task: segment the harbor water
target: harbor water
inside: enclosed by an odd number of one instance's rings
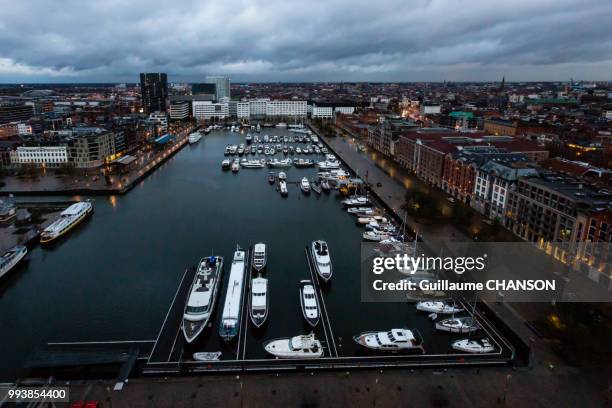
[[[350,356],[360,352],[351,337],[363,331],[405,327],[418,329],[423,336],[427,353],[448,353],[453,335],[435,332],[425,313],[417,313],[411,303],[360,303],[360,247],[363,228],[356,225],[354,217],[346,213],[336,192],[304,195],[296,184],[303,176],[314,179],[317,169],[279,169],[287,172],[289,193],[285,199],[267,179],[269,169],[242,169],[236,174],[220,169],[225,145],[244,142],[244,134],[215,131],[194,145],[188,145],[124,196],[94,197],[94,215],[51,248],[34,247],[27,260],[0,283],[0,380],[14,380],[32,348],[50,342],[119,340],[150,340],[156,338],[185,268],[197,264],[200,258],[213,254],[225,256],[224,281],[210,325],[199,340],[185,348],[182,358],[189,358],[194,351],[223,351],[222,359],[236,358],[236,345],[223,346],[218,335],[218,324],[233,252],[237,244],[245,249],[259,241],[268,245],[268,263],[265,275],[269,280],[270,309],[267,323],[256,331],[249,322],[246,334],[246,358],[267,358],[262,343],[266,340],[311,332],[301,316],[298,287],[299,280],[311,278],[304,248],[314,239],[323,239],[328,242],[334,267],[332,282],[323,288],[323,295],[338,355]],[[288,135],[287,129],[263,129],[261,133]],[[321,323],[314,331],[318,338],[325,341]],[[323,156],[309,155],[309,159],[322,160]],[[63,201],[72,197],[56,197]]]

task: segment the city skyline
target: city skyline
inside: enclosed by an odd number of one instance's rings
[[[68,1],[61,6],[35,1],[4,5],[0,28],[4,40],[0,46],[0,83],[38,83],[137,82],[138,72],[167,72],[173,82],[198,82],[208,75],[228,75],[235,82],[443,82],[499,81],[503,75],[508,82],[586,80],[607,81],[612,70],[612,30],[604,22],[612,19],[612,5],[601,1],[546,1],[537,3],[518,0],[501,4],[473,2],[459,6],[447,1],[410,3],[391,1],[373,4],[337,1],[305,7],[272,2],[229,2],[222,4],[202,4],[195,2],[167,5],[161,3],[117,2],[112,7]],[[48,18],[31,19],[33,12]]]

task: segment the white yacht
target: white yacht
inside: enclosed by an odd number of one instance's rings
[[[300,283],[300,301],[303,314],[306,321],[314,328],[318,323],[320,318],[319,308],[315,290],[313,283],[309,280],[301,280]]]
[[[435,323],[435,328],[439,330],[444,331],[455,333],[467,333],[479,330],[480,327],[473,317],[462,317],[458,318],[451,318],[445,319]]]
[[[191,144],[197,143],[202,137],[202,136],[200,132],[196,132],[189,134],[188,141]]]
[[[456,304],[442,301],[421,301],[416,304],[416,309],[420,311],[439,314],[450,314],[457,313],[463,311],[463,307]]]
[[[231,267],[229,280],[225,297],[224,306],[219,326],[219,334],[222,339],[229,342],[236,337],[240,329],[240,317],[242,301],[245,265],[245,253],[237,246],[234,256]]]
[[[193,354],[193,356],[194,360],[199,361],[218,361],[223,353],[219,351],[216,352],[197,352]]]
[[[228,159],[224,159],[221,164],[222,170],[229,170],[231,166],[231,161]]]
[[[262,271],[266,266],[267,259],[266,244],[264,243],[256,243],[254,246],[252,261],[253,268],[258,272],[262,272]]]
[[[280,180],[280,176],[279,179],[279,186],[280,192],[282,196],[286,196],[288,195],[288,191],[286,181],[284,180]]]
[[[378,242],[386,240],[391,240],[395,242],[397,242],[397,241],[390,233],[376,230],[368,230],[362,234],[363,240]]]
[[[483,338],[481,339],[464,339],[458,340],[452,343],[451,347],[455,350],[470,353],[489,353],[494,352],[495,348],[488,338]]]
[[[257,327],[261,327],[266,321],[268,314],[268,282],[266,278],[258,277],[251,280],[250,313],[250,318],[253,324]]]
[[[318,166],[320,170],[336,170],[340,168],[340,163],[336,161],[323,161],[318,163]]]
[[[217,256],[211,256],[200,260],[194,279],[190,289],[190,293],[186,303],[182,324],[182,328],[185,339],[189,343],[193,342],[205,328],[209,320],[215,305],[218,291],[222,279],[223,257]]]
[[[326,242],[321,240],[317,240],[312,242],[311,249],[316,270],[319,275],[324,281],[328,281],[332,276],[332,266],[328,246]]]
[[[281,181],[285,181],[287,177],[285,172],[279,172],[278,175],[278,179]]]
[[[290,338],[284,338],[272,340],[264,343],[264,349],[269,353],[279,358],[319,358],[323,356],[323,348],[319,340],[315,338],[314,333],[307,335],[301,335]]]
[[[322,180],[321,183],[321,187],[324,192],[329,192],[331,188],[330,187],[329,182],[326,180]]]
[[[308,194],[310,191],[310,185],[309,181],[305,176],[301,181],[300,186],[301,189],[304,193]]]
[[[354,337],[355,341],[362,346],[369,349],[381,351],[396,352],[414,350],[419,350],[424,354],[423,340],[417,331],[399,328],[386,331],[374,331],[361,333],[360,335]]]
[[[347,213],[352,214],[364,214],[362,213],[369,214],[374,214],[375,210],[371,207],[351,207],[346,209]]]
[[[73,228],[87,217],[93,210],[93,204],[89,201],[83,201],[71,205],[60,214],[60,217],[42,231],[40,239],[41,244],[49,243],[69,232]]]
[[[240,163],[243,168],[264,168],[265,166],[265,162],[262,158],[262,160],[249,160],[243,161]]]
[[[341,201],[342,204],[348,207],[355,206],[360,206],[362,207],[367,205],[371,203],[368,197],[362,196],[354,196],[356,197],[351,197]]]
[[[280,160],[276,159],[274,159],[269,162],[269,167],[276,168],[286,168],[291,167],[293,163],[291,159],[284,159]]]
[[[0,279],[9,272],[26,256],[28,251],[26,246],[19,245],[11,248],[4,253],[0,258]]]
[[[239,161],[233,161],[231,165],[231,171],[235,173],[237,173],[240,169],[240,165]]]
[[[373,222],[379,222],[377,223],[387,224],[388,222],[387,218],[386,218],[382,216],[372,215],[374,216],[358,217],[357,219],[357,223],[363,225],[369,224]]]
[[[280,122],[276,124],[276,127],[279,128],[287,128],[287,124],[283,122]]]

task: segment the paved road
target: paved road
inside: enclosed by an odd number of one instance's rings
[[[355,144],[342,137],[327,138],[323,137],[324,141],[352,168],[357,172],[359,176],[365,179],[367,173],[367,180],[376,192],[387,205],[395,211],[399,218],[404,218],[404,211],[400,208],[404,202],[406,191],[406,187],[412,181],[406,177],[404,169],[387,159],[380,159],[378,166],[370,155],[359,152]],[[451,240],[456,241],[472,241],[469,237],[449,223],[438,225],[424,225],[419,223],[411,217],[407,217],[407,223],[414,231],[418,231],[431,247],[438,247],[445,241]],[[381,187],[377,187],[377,183],[382,183]]]

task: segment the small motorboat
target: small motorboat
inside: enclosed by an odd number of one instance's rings
[[[312,191],[319,195],[320,195],[322,191],[320,186],[316,183],[312,183],[311,187]]]
[[[360,206],[362,207],[369,204],[370,202],[368,198],[364,196],[359,196],[355,197],[351,197],[341,201],[342,204],[348,207],[356,206]]]
[[[489,353],[494,352],[495,348],[488,338],[483,338],[481,339],[464,339],[458,340],[452,343],[451,347],[455,350],[470,353]]]
[[[373,211],[372,207],[351,207],[346,209],[347,213],[352,214],[357,214],[369,211]]]
[[[278,175],[278,179],[281,181],[286,181],[286,173],[284,172],[279,172]]]
[[[274,184],[275,182],[276,177],[274,172],[270,172],[268,175],[268,181],[270,184]]]
[[[219,352],[197,352],[193,354],[193,356],[194,360],[199,361],[217,361],[221,358],[222,352],[218,351]]]
[[[304,318],[313,328],[318,324],[320,317],[319,308],[315,290],[313,283],[309,280],[302,280],[299,285],[300,299],[301,306]]]
[[[325,281],[328,281],[332,276],[332,267],[331,260],[327,243],[321,240],[317,240],[312,242],[311,247],[311,251],[314,259],[315,268],[320,277]]]
[[[229,170],[231,166],[231,161],[228,159],[224,159],[221,164],[222,170]]]
[[[321,183],[321,187],[323,191],[327,193],[328,192],[331,190],[330,186],[327,180],[322,180]]]
[[[237,173],[240,169],[240,163],[237,161],[233,161],[231,165],[231,171],[235,173]]]
[[[288,195],[288,191],[286,181],[284,180],[280,180],[280,176],[279,179],[279,184],[280,194],[284,197],[286,197]]]
[[[301,190],[306,194],[310,193],[310,183],[306,177],[304,177],[301,181],[300,186]]]
[[[225,156],[230,155],[230,145],[227,145],[225,149],[224,154]]]
[[[419,350],[424,354],[423,341],[418,332],[407,329],[392,329],[387,331],[371,332],[365,332],[353,338],[359,345],[372,350],[392,352],[397,352],[415,350]]]
[[[449,318],[436,322],[435,327],[438,330],[445,331],[453,333],[467,333],[476,331],[480,329],[479,325],[473,317],[462,317],[458,318]]]
[[[290,338],[282,338],[269,341],[264,344],[264,349],[269,353],[279,358],[319,358],[323,356],[323,348],[320,341],[316,339],[314,333],[310,333],[309,335],[301,335]]]
[[[267,257],[266,244],[264,243],[256,243],[254,246],[252,264],[254,270],[258,272],[262,272],[266,266],[267,261]]]
[[[464,310],[463,307],[456,304],[442,301],[421,301],[416,304],[416,309],[420,311],[439,314],[451,314],[460,312]]]
[[[250,313],[250,318],[253,324],[257,327],[261,327],[266,321],[268,314],[268,280],[262,277],[258,277],[251,280]]]

